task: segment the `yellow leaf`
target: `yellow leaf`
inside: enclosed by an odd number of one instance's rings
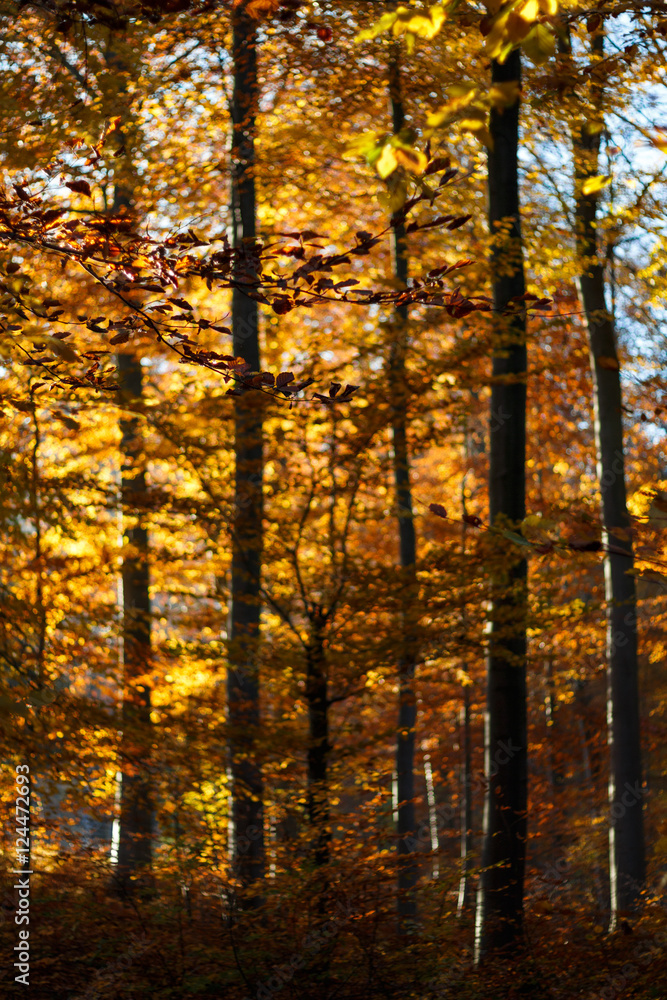
[[[64,360],[69,361],[77,360],[78,354],[67,344],[58,338],[43,334],[33,334],[27,338],[37,345],[47,348]]]
[[[403,166],[412,173],[417,174],[422,174],[428,165],[428,160],[424,153],[414,148],[407,149],[403,147],[398,147],[393,149],[395,159]]]
[[[391,175],[398,166],[398,161],[396,155],[396,151],[387,143],[384,147],[381,155],[376,164],[376,168],[379,175],[383,180]]]
[[[611,176],[606,176],[601,175],[589,178],[584,183],[582,187],[582,193],[585,195],[589,195],[597,192],[608,186],[611,182]]]
[[[466,119],[460,123],[463,128],[473,133],[474,137],[483,145],[489,149],[493,149],[493,139],[485,121],[478,121],[474,119]]]
[[[636,515],[647,521],[653,527],[663,529],[667,528],[667,493],[654,487],[644,486],[633,499]]]
[[[427,39],[431,39],[437,35],[446,17],[446,11],[440,4],[430,9],[428,16],[420,15],[414,15],[407,24],[407,31],[420,37]]]
[[[467,107],[474,101],[478,94],[478,88],[471,84],[459,84],[448,87],[447,92],[450,98],[447,104],[438,111],[429,115],[427,119],[427,125],[433,128],[436,128],[450,121],[458,112]]]
[[[497,108],[509,107],[516,103],[520,95],[520,85],[518,81],[510,81],[502,83],[497,83],[492,86],[489,92],[489,98],[493,106]]]
[[[524,5],[516,9],[512,10],[507,20],[507,35],[510,40],[516,44],[522,41],[528,35],[532,28],[539,12],[537,0],[529,0]]]
[[[555,53],[556,45],[556,40],[553,32],[550,28],[543,24],[538,23],[533,28],[523,42],[523,49],[530,59],[537,65],[544,63]]]
[[[486,38],[485,47],[486,54],[493,59],[498,59],[507,45],[507,40],[506,36],[507,28],[507,24],[511,11],[510,9],[502,8],[497,15],[493,18],[489,32]],[[510,41],[509,46],[508,55],[512,47],[512,43]]]
[[[407,184],[403,176],[395,184],[393,176],[389,182],[390,187],[388,192],[381,192],[378,196],[378,201],[381,206],[388,214],[392,214],[400,210],[406,202],[408,194]]]

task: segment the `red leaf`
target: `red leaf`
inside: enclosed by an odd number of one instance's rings
[[[271,303],[274,312],[281,315],[288,313],[294,308],[292,301],[287,296],[277,296]]]
[[[434,514],[439,517],[446,519],[447,518],[447,514],[446,510],[443,505],[436,503],[429,503],[429,510]]]
[[[430,162],[424,172],[425,177],[449,168],[451,164],[451,161],[449,157],[437,157]]]
[[[463,522],[470,525],[474,527],[481,527],[482,523],[481,519],[475,515],[464,515]]]
[[[294,381],[294,377],[293,373],[289,372],[283,372],[279,373],[276,379],[276,388],[282,388],[290,383]]]
[[[130,332],[127,330],[123,330],[117,334],[109,340],[110,344],[114,345],[126,343],[130,338]]]
[[[58,219],[64,214],[62,210],[58,209],[50,209],[41,214],[41,218],[43,223],[48,226],[54,222]]]
[[[79,193],[91,197],[91,191],[90,184],[85,180],[73,180],[75,181],[66,182],[65,186],[75,193]]]
[[[451,231],[460,227],[473,217],[469,214],[467,215],[461,216],[454,219],[446,228]]]

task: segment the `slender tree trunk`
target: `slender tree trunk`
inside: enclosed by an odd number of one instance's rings
[[[150,714],[150,688],[144,679],[151,667],[151,644],[149,578],[149,543],[148,530],[139,518],[135,525],[125,529],[126,542],[122,561],[123,625],[122,631],[123,671],[120,820],[117,880],[122,891],[129,891],[131,877],[149,869],[152,859],[153,808],[150,774],[146,770],[146,760],[152,740]],[[121,489],[123,512],[133,515],[142,502],[141,497],[146,488],[144,455],[140,421],[137,416],[122,418],[120,423],[122,460]],[[135,409],[142,401],[142,367],[134,354],[121,354],[117,360],[124,405],[129,410]]]
[[[405,362],[408,340],[408,306],[401,306],[395,312],[395,326],[389,361],[389,388],[392,410],[393,465],[395,481],[400,565],[403,572],[404,604],[402,611],[399,670],[399,704],[396,757],[398,813],[398,908],[400,927],[406,931],[417,917],[415,891],[418,875],[418,866],[413,848],[416,825],[414,797],[415,730],[417,713],[414,683],[416,654],[411,612],[416,576],[416,542],[410,476],[410,460],[407,438],[407,388]],[[393,46],[389,70],[389,86],[393,133],[401,132],[405,124],[398,45]],[[405,225],[393,219],[393,267],[395,280],[403,286],[408,286],[408,262]]]
[[[592,825],[596,822],[598,818],[595,806],[596,783],[593,775],[586,731],[582,715],[578,713],[577,720],[577,726],[579,734],[582,753],[582,766],[585,779],[590,795],[590,807],[589,811]],[[605,892],[599,865],[596,863],[592,866],[596,889],[596,898],[599,910],[604,911],[608,909],[609,897]],[[585,711],[582,706],[581,712]]]
[[[610,859],[611,923],[613,929],[619,912],[635,909],[645,880],[645,860],[637,646],[637,617],[632,536],[626,501],[621,377],[613,315],[608,311],[605,298],[604,264],[598,253],[597,222],[600,193],[584,194],[584,181],[599,174],[601,127],[600,120],[591,123],[580,121],[572,129],[575,169],[576,246],[580,264],[579,291],[587,322],[591,371],[593,376],[597,467],[602,503],[605,594],[607,606],[607,688],[610,760],[609,791],[610,813],[609,843]],[[591,100],[602,115],[602,88],[599,83],[592,87]],[[594,54],[603,55],[604,35],[597,34],[592,43]]]
[[[232,555],[229,636],[228,709],[233,838],[232,866],[244,887],[264,877],[264,837],[262,807],[263,790],[261,770],[256,760],[258,727],[260,723],[259,662],[263,512],[263,424],[261,392],[249,391],[235,398],[235,503],[232,530]],[[256,234],[255,157],[254,141],[258,96],[256,23],[239,7],[232,13],[234,78],[231,111],[233,129],[231,158],[233,239],[235,247],[251,250]],[[235,286],[232,301],[233,351],[258,372],[260,364],[257,302]],[[245,266],[242,259],[237,268],[237,277],[242,278]]]
[[[492,950],[511,944],[522,934],[526,834],[527,778],[526,657],[525,606],[527,565],[520,557],[507,570],[500,569],[504,551],[494,572],[487,671],[487,705],[485,735],[485,767],[488,783],[485,799],[482,868],[478,898],[475,950],[478,962]],[[490,128],[493,144],[488,153],[489,189],[489,223],[494,242],[491,257],[495,322],[490,431],[490,518],[493,525],[518,524],[525,516],[526,334],[525,313],[518,311],[510,318],[503,316],[509,301],[525,293],[518,182],[519,100],[510,107],[492,110]],[[492,83],[521,81],[520,52],[512,52],[505,63],[492,62]],[[510,222],[509,232],[501,236],[500,223]]]
[[[470,709],[470,687],[466,683],[463,687],[463,703],[460,717],[461,777],[460,786],[461,808],[460,812],[461,828],[461,873],[457,911],[458,918],[470,910],[473,904],[473,895],[470,875],[472,864],[473,834],[472,756],[471,726]],[[464,566],[466,561],[467,520],[468,514],[466,495],[467,470],[462,477],[461,488],[461,549]],[[469,443],[470,437],[466,422],[464,433],[464,456],[467,464],[470,453]],[[467,606],[463,604],[461,619],[462,632],[466,635],[468,628]]]
[[[460,786],[461,808],[461,862],[462,866],[457,911],[457,915],[461,916],[470,910],[473,897],[470,876],[473,842],[472,819],[472,752],[470,722],[470,687],[466,684],[463,688],[463,704],[460,717],[461,775]]]
[[[136,681],[149,673],[151,661],[150,551],[148,530],[138,517],[136,525],[124,531],[127,542],[122,561],[123,618],[122,641],[123,696],[122,715],[120,814],[116,880],[122,892],[129,891],[131,877],[149,869],[152,862],[152,842],[154,822],[154,809],[151,778],[145,767],[146,758],[153,740],[151,732],[151,690],[145,680]],[[146,490],[145,462],[140,417],[133,416],[121,419],[121,495],[123,512],[132,516],[142,503],[141,496]],[[128,411],[140,407],[143,399],[143,373],[139,357],[133,353],[123,353],[116,356],[123,402]],[[114,188],[112,213],[131,212],[133,205],[133,194],[126,185],[117,183]],[[111,48],[107,55],[107,61],[117,67],[119,61]]]
[[[311,640],[306,650],[307,669],[306,680],[306,698],[308,707],[309,739],[307,763],[307,807],[312,839],[312,855],[316,869],[325,866],[330,858],[331,831],[330,822],[328,761],[331,748],[329,740],[329,708],[327,674],[322,630],[324,623],[317,618],[313,623]]]

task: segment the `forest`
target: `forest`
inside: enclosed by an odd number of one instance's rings
[[[600,1000],[664,998],[667,993],[667,454],[664,423],[667,406],[667,2],[632,0],[1,0],[0,7],[0,684],[1,802],[0,993],[49,1000]]]

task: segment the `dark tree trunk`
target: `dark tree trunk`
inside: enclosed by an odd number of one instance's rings
[[[151,777],[146,768],[146,759],[152,744],[150,688],[145,682],[136,683],[134,679],[148,675],[151,662],[150,551],[148,531],[136,510],[141,508],[146,487],[146,466],[140,416],[123,417],[120,422],[122,463],[121,472],[121,495],[123,514],[138,517],[135,526],[124,531],[127,543],[122,562],[123,616],[122,641],[123,694],[122,713],[120,816],[116,880],[122,892],[130,891],[131,877],[149,871],[152,861],[152,843],[154,820],[154,808]],[[139,357],[131,352],[117,355],[122,401],[127,410],[140,409],[143,399],[143,373]],[[128,185],[115,184],[112,210],[114,215],[133,210],[133,197]],[[118,65],[115,54],[111,48],[106,58],[110,64]]]
[[[259,657],[263,523],[263,436],[262,393],[249,391],[235,398],[235,502],[232,529],[232,556],[229,636],[228,709],[232,812],[234,836],[232,866],[244,887],[262,878],[264,871],[263,789],[261,770],[257,760],[257,735],[260,722]],[[233,239],[236,247],[251,250],[256,234],[255,158],[254,141],[258,96],[256,23],[239,8],[232,13],[234,78],[231,111],[233,127],[231,159]],[[232,301],[233,354],[244,358],[254,372],[259,370],[258,304],[235,286]],[[247,266],[242,259],[237,266],[237,277],[241,277]]]
[[[485,734],[485,767],[488,783],[485,799],[483,853],[476,922],[476,958],[480,961],[487,952],[513,943],[522,933],[526,833],[527,777],[526,658],[525,606],[527,565],[518,555],[505,571],[500,564],[512,556],[501,552],[499,543],[498,562],[492,578],[492,600],[487,671],[487,708]],[[490,128],[493,144],[488,153],[489,197],[489,224],[494,241],[491,257],[495,324],[490,429],[490,520],[496,526],[512,524],[515,528],[525,518],[526,334],[525,313],[517,312],[510,318],[503,315],[510,300],[525,293],[518,182],[519,100],[510,107],[492,110]],[[505,63],[492,62],[492,83],[520,81],[521,67],[519,50],[512,52]],[[499,229],[500,222],[510,223],[509,231]]]
[[[131,877],[149,869],[152,859],[153,810],[151,779],[146,766],[152,741],[150,713],[150,688],[142,678],[151,671],[151,639],[149,583],[149,532],[139,516],[135,525],[124,530],[126,540],[122,564],[123,610],[122,644],[123,678],[120,820],[117,879],[122,891],[129,891]],[[146,487],[142,434],[139,416],[121,418],[122,451],[121,490],[123,512],[132,516],[141,508]],[[139,359],[133,354],[121,354],[117,359],[123,404],[127,410],[136,409],[142,402],[142,369]]]
[[[399,657],[399,704],[396,755],[398,818],[397,826],[399,863],[398,874],[398,910],[401,929],[407,930],[417,917],[415,891],[418,875],[418,867],[414,850],[416,824],[414,775],[416,708],[414,681],[416,655],[411,608],[414,597],[416,554],[416,540],[410,479],[410,460],[407,437],[407,404],[408,392],[405,363],[408,340],[408,306],[400,306],[395,313],[395,324],[389,360],[389,389],[392,411],[393,464],[395,481],[400,564],[403,574],[404,605],[401,614]],[[393,129],[394,133],[401,132],[405,123],[399,57],[399,46],[395,44],[389,67],[389,87]],[[395,279],[404,288],[408,284],[408,262],[405,225],[393,219],[393,266]]]
[[[609,844],[610,855],[611,924],[613,929],[619,912],[635,909],[645,878],[645,859],[637,645],[636,598],[632,536],[626,501],[621,378],[613,316],[608,311],[605,296],[604,265],[598,255],[597,222],[600,193],[583,194],[583,185],[587,178],[598,176],[601,129],[580,121],[572,129],[575,169],[576,245],[580,265],[579,290],[587,322],[590,360],[594,389],[597,470],[602,502],[605,591],[607,606],[607,685],[610,761],[609,790],[610,812]],[[598,84],[592,87],[591,100],[599,110],[602,103],[602,87]],[[593,39],[593,50],[602,57],[604,37],[601,33]]]
[[[308,818],[311,831],[312,855],[316,869],[325,866],[330,858],[331,831],[330,826],[329,785],[328,763],[331,747],[329,741],[329,708],[327,674],[322,630],[324,622],[316,619],[313,623],[311,640],[306,649],[307,672],[306,679],[306,697],[308,708],[309,738],[307,765],[307,800]]]

